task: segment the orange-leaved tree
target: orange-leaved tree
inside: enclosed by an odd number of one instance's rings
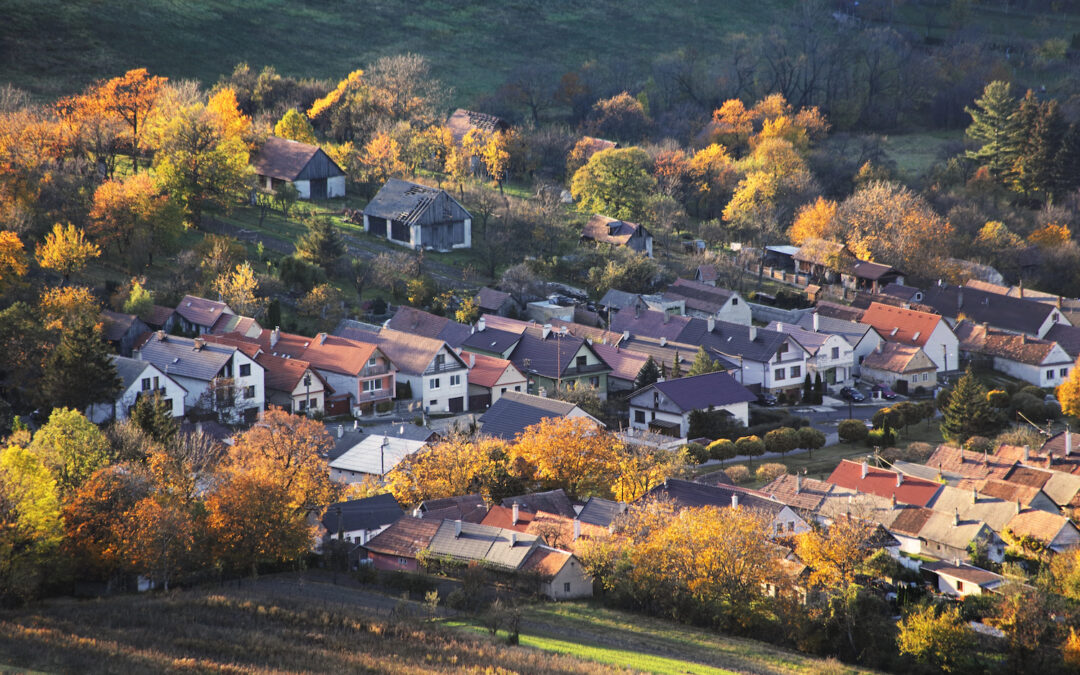
[[[522,468],[523,477],[534,479],[551,488],[562,488],[572,497],[584,497],[592,495],[608,495],[619,474],[618,467],[622,443],[619,439],[599,426],[592,419],[580,418],[547,418],[527,428],[517,439],[510,451],[511,460]]]
[[[387,475],[387,486],[399,503],[415,505],[427,500],[479,492],[491,499],[490,480],[507,472],[507,444],[502,440],[486,437],[471,439],[458,435],[453,435],[437,443],[405,458]]]
[[[104,81],[91,91],[90,95],[98,100],[101,109],[121,119],[130,129],[130,140],[133,171],[138,172],[138,163],[144,130],[148,119],[152,114],[167,81],[164,77],[150,76],[145,68],[128,70],[124,75]]]
[[[22,242],[16,233],[9,231],[0,231],[0,293],[19,281],[27,273],[27,255]]]

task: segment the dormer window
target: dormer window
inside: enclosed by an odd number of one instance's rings
[[[576,356],[576,364],[577,368],[582,368],[586,367],[587,363],[587,359],[586,355]]]

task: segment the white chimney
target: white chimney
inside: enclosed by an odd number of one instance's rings
[[[665,337],[660,337],[659,342],[660,346],[666,346],[667,342],[667,338]]]
[[[342,438],[344,433],[344,428],[342,424],[339,424],[338,427],[337,432],[337,436],[338,438]]]
[[[784,330],[784,325],[782,322],[778,322],[777,325],[777,332],[783,332]]]
[[[470,369],[475,367],[476,363],[476,354],[474,353],[470,353],[469,356],[469,365]]]
[[[815,311],[812,316],[813,328],[814,331],[817,332],[820,330],[820,321],[818,313]]]
[[[731,504],[733,508],[737,508],[739,505],[739,500],[738,493],[733,493],[731,497]]]
[[[579,539],[581,535],[581,523],[579,519],[575,518],[573,521],[573,540],[575,541]]]
[[[619,512],[620,514],[624,514],[628,511],[628,506],[627,502],[619,502]]]
[[[629,330],[625,330],[622,335],[622,340],[629,340],[631,336]]]
[[[324,332],[318,335],[319,344],[322,345],[325,343],[327,336],[328,335]]]
[[[707,320],[707,329],[709,333],[714,332],[715,328],[715,318],[711,315]]]
[[[801,492],[801,482],[802,478],[800,473],[796,473],[796,492],[797,494]]]
[[[897,471],[896,486],[898,488],[902,486],[903,480],[903,474]]]
[[[867,477],[868,471],[868,461],[863,460],[861,464],[861,478],[864,479]]]
[[[1030,446],[1026,445],[1024,446],[1023,447],[1023,459],[1025,462],[1029,461],[1030,451]]]
[[[978,493],[977,488],[973,487],[972,490],[972,503],[977,505],[978,501]]]
[[[519,519],[519,504],[515,501],[512,505],[512,524],[517,526]]]
[[[545,340],[550,334],[553,326],[549,323],[543,325],[542,336]]]
[[[749,326],[749,340],[752,341],[756,340],[757,336],[757,326]]]
[[[1066,457],[1071,456],[1072,452],[1072,445],[1071,430],[1067,429],[1065,433],[1065,453]]]
[[[269,343],[272,350],[278,342],[280,338],[280,327],[276,325],[274,329],[270,335],[270,339]]]
[[[422,513],[419,507],[416,507],[412,512],[412,516],[415,518],[420,518],[422,517]]]
[[[479,332],[483,332],[486,328],[486,320],[482,317],[478,319],[476,326],[476,330]]]
[[[455,538],[460,538],[462,533],[462,521],[459,519],[454,521],[455,533]]]
[[[960,522],[960,518],[959,516],[958,509],[954,509],[954,519],[953,517],[954,526],[959,526]]]

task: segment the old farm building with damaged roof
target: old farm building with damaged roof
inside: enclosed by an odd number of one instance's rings
[[[267,140],[254,161],[254,166],[259,188],[271,192],[286,182],[292,183],[302,199],[325,199],[345,196],[345,172],[318,146],[272,136]]]
[[[445,251],[450,249],[471,247],[471,214],[456,200],[443,190],[393,178],[387,181],[364,210],[363,221],[365,231],[387,239],[393,243],[414,248],[426,248]]]

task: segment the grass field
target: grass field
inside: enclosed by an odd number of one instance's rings
[[[963,140],[964,134],[963,130],[933,132],[890,135],[885,137],[883,143],[886,154],[896,165],[898,177],[907,182],[916,182],[925,175],[930,168],[949,154],[947,147]]]
[[[577,603],[541,604],[526,608],[520,647],[509,647],[474,624],[457,617],[433,623],[424,620],[425,612],[415,603],[402,604],[413,618],[401,622],[389,619],[397,600],[353,587],[331,584],[327,575],[312,571],[301,576],[281,575],[235,584],[161,594],[80,601],[59,598],[28,609],[0,612],[0,672],[160,673],[183,672],[291,673],[296,672],[471,672],[578,673],[632,672],[713,674],[734,672],[773,675],[866,672],[744,639],[733,638],[669,622]]]

